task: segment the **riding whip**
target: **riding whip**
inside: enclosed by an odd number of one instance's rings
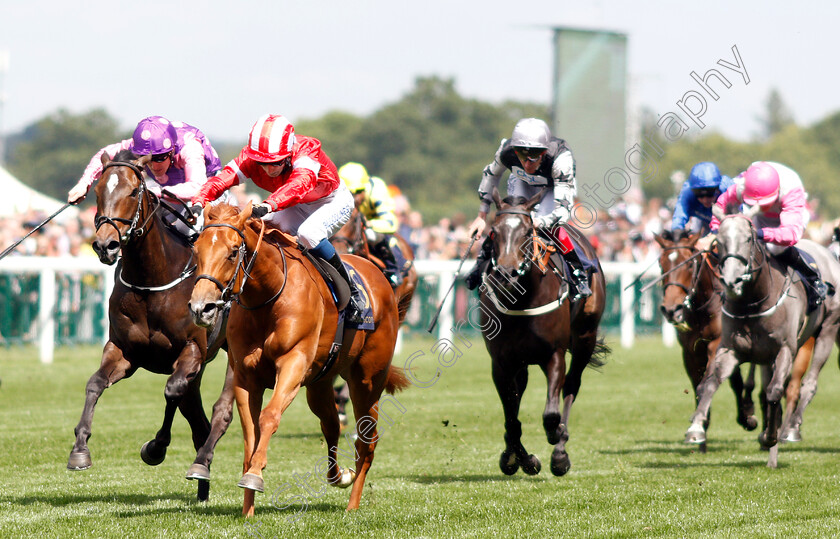
[[[10,253],[19,245],[31,235],[37,231],[46,224],[72,204],[68,202],[64,204],[61,208],[51,215],[45,220],[32,229],[32,230],[25,235],[3,251],[0,255],[0,260],[6,256]]]
[[[442,310],[442,308],[449,294],[453,289],[458,276],[467,257],[468,257],[472,247],[477,238],[478,234],[474,233],[472,236],[468,247],[461,259],[454,278],[448,290],[439,304],[427,330],[430,334],[432,332]]]

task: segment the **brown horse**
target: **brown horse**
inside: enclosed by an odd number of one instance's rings
[[[395,297],[387,280],[375,266],[362,258],[351,256],[345,257],[366,284],[375,330],[370,331],[345,328],[342,345],[334,363],[329,362],[340,314],[328,288],[312,262],[296,248],[295,240],[277,230],[267,233],[276,240],[268,246],[261,220],[251,219],[251,205],[241,213],[235,208],[223,204],[208,211],[205,227],[196,243],[199,276],[189,304],[197,324],[213,325],[222,305],[233,297],[237,301],[231,307],[227,328],[230,361],[234,369],[234,391],[245,440],[244,473],[238,485],[245,489],[243,515],[254,515],[254,494],[265,490],[261,471],[266,467],[269,441],[278,427],[282,415],[302,386],[306,386],[308,406],[319,419],[328,448],[329,467],[325,479],[334,486],[346,487],[353,483],[348,509],[358,508],[367,472],[373,459],[377,438],[378,401],[384,388],[389,394],[410,384],[402,371],[391,364],[399,324]],[[341,469],[336,460],[339,431],[339,421],[334,403],[333,382],[338,374],[347,380],[357,420],[356,472]],[[264,390],[275,389],[267,405],[261,412]]]
[[[564,445],[569,437],[569,413],[580,388],[583,370],[587,365],[600,366],[609,349],[598,338],[598,328],[605,305],[605,282],[592,247],[582,234],[569,225],[564,227],[591,260],[596,261],[597,270],[592,277],[592,295],[574,303],[569,300],[568,271],[546,262],[544,245],[533,225],[531,211],[541,198],[542,192],[522,205],[521,199],[501,201],[495,188],[492,196],[498,209],[491,230],[494,256],[480,289],[482,335],[492,359],[492,376],[504,410],[506,446],[499,463],[504,474],[512,475],[521,467],[529,475],[538,474],[542,465],[536,456],[527,452],[521,442],[521,424],[518,418],[520,402],[527,385],[529,365],[538,365],[547,377],[548,393],[542,422],[549,443],[555,446],[551,458],[551,470],[554,475],[563,476],[572,466]],[[566,351],[571,351],[571,362],[566,373]],[[563,412],[559,410],[561,388],[563,392]]]
[[[224,343],[224,332],[218,329],[214,340],[208,344],[208,331],[194,324],[187,307],[195,279],[194,251],[186,240],[162,224],[160,199],[148,190],[142,176],[142,169],[149,159],[149,155],[134,161],[131,152],[122,152],[112,161],[103,153],[103,175],[95,188],[97,198],[96,235],[92,245],[102,262],[111,265],[117,261],[115,285],[109,301],[109,338],[104,348],[100,367],[87,382],[84,409],[75,431],[76,439],[66,467],[72,470],[88,469],[92,464],[87,442],[90,435],[95,406],[104,389],[131,375],[139,368],[169,376],[164,393],[166,403],[163,425],[154,438],[142,446],[141,457],[149,466],[163,462],[170,440],[170,429],[177,408],[189,422],[195,449],[205,446],[206,465],[209,469],[213,447],[229,425],[233,391],[224,392],[214,408],[212,431],[202,405],[200,385],[206,362],[213,358]],[[205,501],[209,494],[209,481],[201,479],[198,486],[198,498]]]
[[[697,402],[697,388],[708,366],[712,364],[721,338],[721,311],[723,288],[718,279],[716,259],[708,253],[699,253],[695,247],[701,233],[674,239],[670,232],[653,236],[663,250],[658,261],[663,276],[661,282],[663,296],[660,309],[665,319],[678,330],[678,340],[682,349],[683,363],[695,393],[695,407]],[[752,392],[755,386],[754,376],[755,366],[751,364],[748,379],[744,382],[739,369],[734,370],[729,381],[736,398],[737,422],[750,432],[757,427]],[[700,452],[706,452],[705,440],[700,446]],[[703,426],[708,429],[708,419]]]
[[[371,253],[365,232],[367,226],[365,218],[355,207],[350,219],[330,240],[338,253],[343,254],[353,254],[369,260],[375,264],[381,271],[385,272],[385,265],[383,261]],[[406,240],[398,234],[393,234],[407,262],[407,268],[402,270],[403,274],[403,282],[393,290],[397,298],[400,324],[404,321],[406,315],[417,286],[418,278],[417,272],[414,266],[414,255],[413,250]]]

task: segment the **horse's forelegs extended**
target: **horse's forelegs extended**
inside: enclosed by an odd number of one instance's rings
[[[233,368],[230,360],[227,367],[224,386],[218,399],[214,405],[210,425],[210,433],[202,446],[198,449],[195,460],[188,470],[186,478],[191,479],[210,480],[210,468],[213,458],[215,447],[230,425],[233,416],[232,412],[233,404]]]
[[[560,442],[561,435],[563,428],[562,421],[565,416],[561,416],[560,407],[560,395],[565,379],[565,349],[561,349],[553,353],[549,362],[541,367],[547,378],[547,391],[546,404],[543,415],[543,424],[546,434],[548,443],[554,445]]]
[[[271,436],[276,432],[283,413],[291,403],[300,389],[306,369],[310,362],[304,353],[293,350],[281,359],[277,359],[276,363],[282,365],[276,374],[274,390],[265,408],[256,415],[252,401],[250,413],[259,418],[255,434],[255,444],[250,459],[246,453],[245,472],[238,485],[243,488],[263,492],[265,487],[261,472],[267,464],[267,453]],[[248,445],[246,441],[246,451]]]
[[[786,384],[791,373],[793,356],[791,349],[787,346],[782,346],[775,360],[773,374],[766,389],[767,409],[767,428],[759,437],[759,442],[763,447],[771,449],[771,454],[768,463],[768,467],[776,468],[776,451],[772,449],[777,446],[779,430],[781,423],[781,399],[784,393]]]
[[[685,443],[700,444],[706,442],[704,423],[707,421],[712,398],[723,380],[729,377],[739,363],[731,349],[719,347],[714,361],[707,370],[697,389],[698,401],[697,407],[691,418],[691,424],[686,433]]]
[[[91,427],[96,403],[104,390],[120,380],[133,374],[134,368],[125,358],[121,350],[110,341],[104,347],[100,367],[89,379],[86,386],[86,394],[84,407],[78,424],[75,429],[76,439],[68,461],[67,468],[71,470],[81,470],[89,468],[92,464],[87,442],[91,434]]]
[[[505,419],[505,443],[506,447],[500,458],[500,469],[507,475],[512,475],[521,467],[526,474],[533,475],[538,474],[541,469],[541,463],[537,457],[527,452],[521,442],[521,425],[518,416],[521,398],[527,385],[528,373],[526,365],[518,365],[516,373],[511,373],[508,369],[500,366],[494,360],[492,370],[493,380],[502,403]]]
[[[153,439],[145,443],[141,449],[141,458],[147,465],[158,465],[165,459],[167,448],[171,440],[171,428],[175,413],[188,391],[192,380],[201,373],[202,363],[201,353],[196,343],[189,341],[185,345],[176,361],[173,374],[168,378],[164,391],[165,401],[166,402],[163,423]],[[203,444],[209,430],[209,423],[204,415],[204,423],[201,427],[202,434],[199,435]],[[199,401],[200,414],[205,415]]]

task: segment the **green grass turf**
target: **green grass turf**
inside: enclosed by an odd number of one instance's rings
[[[350,491],[323,487],[319,476],[311,475],[324,459],[326,448],[317,422],[301,396],[290,406],[270,447],[265,494],[257,494],[257,516],[247,521],[240,516],[242,491],[235,485],[241,475],[242,445],[238,416],[216,451],[210,502],[194,502],[196,485],[183,477],[194,456],[185,419],[177,416],[167,460],[155,468],[140,461],[139,447],[154,435],[162,419],[164,377],[143,371],[105,391],[98,404],[90,444],[93,468],[76,473],[65,469],[83,402],[85,381],[99,364],[99,348],[59,348],[53,365],[40,365],[34,348],[0,348],[0,537],[444,537],[716,537],[837,536],[840,505],[837,494],[840,450],[840,379],[834,354],[821,375],[820,391],[805,416],[803,443],[781,446],[778,470],[765,468],[767,453],[759,451],[755,433],[744,432],[735,422],[734,400],[728,386],[722,387],[714,401],[708,453],[703,456],[681,442],[694,404],[677,348],[665,349],[657,339],[645,338],[629,351],[617,346],[602,371],[586,370],[580,396],[572,411],[568,448],[573,467],[566,477],[554,478],[548,469],[550,450],[541,427],[546,380],[535,366],[522,404],[523,443],[544,462],[539,476],[503,476],[497,465],[503,446],[502,410],[490,377],[490,361],[480,340],[472,338],[470,348],[455,340],[464,353],[450,368],[441,368],[435,385],[424,389],[413,387],[397,396],[405,411],[387,408],[393,424],[382,423],[382,436],[358,512],[344,512]],[[431,340],[408,340],[396,363],[415,353],[418,379],[431,379],[438,366]],[[223,360],[210,364],[204,386],[207,413],[221,388]]]

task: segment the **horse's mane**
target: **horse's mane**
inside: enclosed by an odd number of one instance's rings
[[[129,162],[133,161],[138,157],[134,155],[130,149],[124,149],[117,152],[117,154],[112,157],[112,161]]]
[[[502,202],[509,205],[514,206],[524,205],[528,200],[527,198],[520,196],[508,196],[503,199]]]
[[[207,211],[206,218],[214,221],[231,219],[239,215],[240,211],[237,207],[224,203],[219,203],[221,204],[210,206]]]

